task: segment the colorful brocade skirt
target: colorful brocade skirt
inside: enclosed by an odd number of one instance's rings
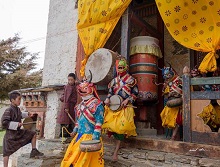
[[[167,106],[165,106],[160,115],[161,116],[162,124],[163,127],[174,128],[175,128],[176,124],[181,125],[182,125],[182,107],[176,106],[178,107],[173,107],[171,108]]]
[[[108,106],[105,106],[104,120],[104,124],[102,125],[102,129],[105,129],[111,132],[113,132],[119,134],[124,134],[128,137],[129,136],[137,136],[136,129],[136,127],[134,123],[134,115],[135,117],[134,109],[130,107],[122,108],[121,110],[117,111],[116,112],[111,110]]]
[[[61,163],[61,167],[100,167],[104,167],[103,150],[103,143],[101,139],[102,145],[102,147],[100,151],[92,152],[81,152],[80,148],[79,148],[81,141],[90,140],[92,140],[92,134],[83,134],[77,142],[77,138],[79,134],[77,134],[73,139],[69,145],[66,152],[64,157]]]

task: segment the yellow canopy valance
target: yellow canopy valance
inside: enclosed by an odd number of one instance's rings
[[[197,51],[208,52],[208,53],[203,60],[199,67],[200,72],[212,72],[217,69],[217,65],[216,61],[217,55],[215,54],[216,50],[220,49],[220,0],[156,0],[156,3],[162,18],[168,30],[174,39],[184,46],[188,48],[193,49]]]
[[[83,47],[84,47],[85,54],[85,58],[82,62],[82,66],[80,72],[82,76],[84,75],[85,67],[85,65],[88,59],[91,54],[92,53],[99,48],[103,47],[110,36],[113,30],[121,16],[130,3],[132,1],[130,0],[79,0],[78,3],[78,22],[77,27],[80,39],[81,39]]]

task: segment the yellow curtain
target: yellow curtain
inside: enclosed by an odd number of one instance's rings
[[[95,51],[97,49],[103,47],[111,34],[118,21],[125,10],[128,6],[130,4],[131,0],[79,0],[78,3],[78,22],[77,27],[80,39],[81,39],[84,48],[85,54],[85,58],[82,62],[82,66],[80,72],[83,77],[84,75],[85,65],[91,53]]]
[[[215,54],[216,50],[220,49],[220,0],[156,0],[157,7],[166,26],[172,37],[182,45],[188,48],[193,49],[197,51],[208,52],[208,53],[203,60],[199,67],[200,72],[214,72],[217,68],[216,62],[217,54]]]

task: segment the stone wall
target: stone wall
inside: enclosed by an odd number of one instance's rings
[[[53,139],[59,136],[60,127],[61,126],[56,123],[57,118],[57,114],[61,109],[61,105],[62,105],[60,101],[59,100],[60,97],[63,92],[64,91],[52,91],[54,92],[49,92],[47,95],[47,110],[45,114],[45,118],[44,137],[46,139]]]
[[[76,0],[51,0],[49,10],[48,24],[45,57],[43,75],[43,81],[42,86],[61,84],[67,84],[67,75],[71,72],[75,72],[76,63],[76,59],[77,45],[78,35],[76,27],[78,16],[77,10],[75,7]],[[62,92],[58,91],[48,92],[47,99],[47,109],[45,121],[44,137],[47,139],[52,139],[58,136],[59,131],[59,127],[56,123],[57,114],[60,109],[61,104],[59,98]]]

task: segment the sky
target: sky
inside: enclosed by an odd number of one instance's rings
[[[39,65],[37,65],[37,69],[43,68],[46,41],[47,27],[49,8],[49,0],[0,0],[0,40],[5,39],[12,37],[17,33],[21,39],[20,44],[22,46],[27,46],[27,51],[31,53],[35,53],[39,52],[39,59],[35,62]]]

